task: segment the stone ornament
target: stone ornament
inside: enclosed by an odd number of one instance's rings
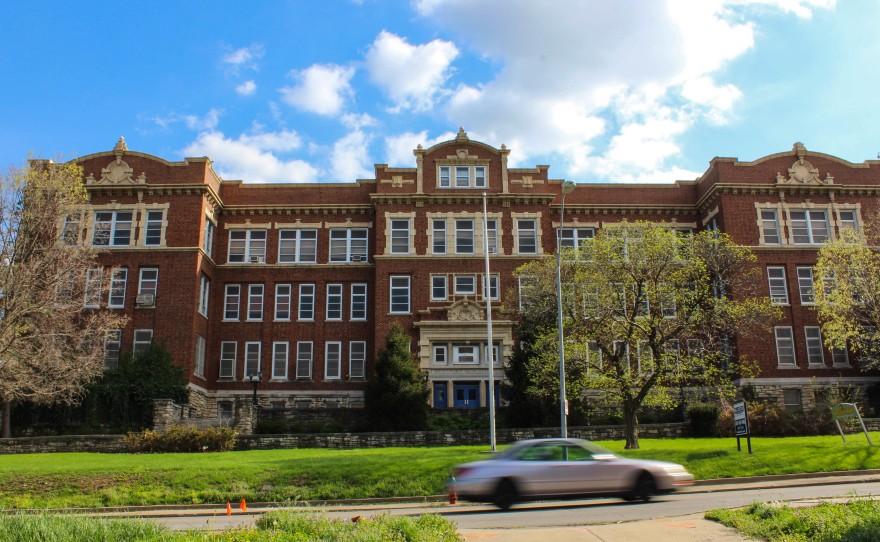
[[[86,180],[86,184],[111,184],[115,185],[124,184],[146,184],[146,176],[143,172],[136,178],[133,177],[134,171],[122,158],[127,150],[127,146],[123,137],[120,137],[114,148],[115,160],[102,169],[101,174],[101,178],[96,180],[93,175],[89,175]]]
[[[483,319],[483,310],[473,302],[467,299],[465,299],[452,305],[448,312],[448,321],[478,321]]]

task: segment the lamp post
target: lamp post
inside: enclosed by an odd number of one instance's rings
[[[258,406],[257,393],[257,389],[258,385],[261,381],[262,375],[261,371],[258,371],[249,375],[248,379],[252,383],[253,387],[253,396],[252,400],[254,407]]]
[[[487,204],[487,196],[485,191],[482,195],[483,203],[483,240],[485,264],[485,274],[483,287],[484,299],[486,303],[487,343],[488,377],[488,398],[490,433],[490,449],[493,453],[496,450],[495,405],[494,374],[494,348],[492,331],[491,280],[489,262],[489,250]]]
[[[567,438],[567,403],[565,385],[563,310],[561,280],[561,242],[564,225],[565,209],[565,196],[576,188],[576,184],[571,181],[565,181],[562,186],[561,191],[561,216],[560,227],[557,234],[556,261],[557,311],[559,362],[560,392],[560,414],[561,438]]]

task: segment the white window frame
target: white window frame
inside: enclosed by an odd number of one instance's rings
[[[352,283],[350,291],[350,321],[367,321],[368,294],[368,283]]]
[[[835,367],[849,367],[850,365],[847,347],[840,348],[831,348],[832,366]]]
[[[264,285],[262,283],[258,284],[248,284],[248,301],[246,321],[258,322],[263,320],[265,289]],[[253,315],[259,313],[259,317],[254,317]]]
[[[210,294],[210,286],[211,282],[210,278],[203,274],[202,273],[200,281],[199,299],[198,310],[199,314],[207,318],[208,314]]]
[[[238,321],[240,317],[241,303],[241,293],[242,291],[241,284],[225,284],[224,307],[224,312],[223,321]],[[234,316],[229,316],[234,312]]]
[[[488,184],[488,168],[484,165],[439,165],[437,173],[437,187],[444,189],[453,189],[486,188]]]
[[[312,283],[299,284],[298,307],[297,321],[315,321],[316,292],[316,286]]]
[[[205,368],[206,343],[205,338],[200,335],[196,335],[195,346],[195,351],[194,374],[203,378],[204,378]]]
[[[124,308],[125,304],[128,269],[120,267],[111,269],[111,279],[108,303],[108,308]]]
[[[410,314],[411,310],[411,278],[407,275],[389,275],[389,314]],[[406,299],[405,304],[399,299],[395,303],[395,297],[400,298],[405,295]]]
[[[797,367],[797,363],[793,330],[792,326],[776,326],[774,330],[775,341],[778,367]],[[792,361],[783,361],[789,359]]]
[[[325,357],[324,380],[341,380],[342,376],[342,341],[327,341],[325,344]],[[331,368],[335,370],[335,376],[331,374]]]
[[[272,371],[271,380],[280,380],[287,381],[288,375],[289,343],[286,341],[274,341],[273,346]]]
[[[444,219],[433,218],[431,222],[432,226],[432,235],[431,239],[432,253],[438,255],[447,254],[447,221]]]
[[[593,240],[595,236],[595,228],[589,227],[582,228],[568,227],[558,228],[557,231],[561,248],[580,248],[588,242]]]
[[[266,259],[267,237],[267,233],[265,229],[229,229],[229,242],[227,258],[227,263],[238,264],[250,264],[253,257],[259,261],[252,263],[265,263]],[[233,244],[236,245],[233,251]]]
[[[314,348],[314,343],[311,341],[297,341],[296,378],[298,380],[307,380],[311,379],[312,371]]]
[[[842,239],[843,233],[847,229],[859,234],[859,226],[858,213],[856,209],[840,209],[837,211],[838,221],[838,230]],[[848,215],[852,218],[844,218],[844,215]]]
[[[455,219],[455,254],[475,254],[475,242],[474,219],[460,219]],[[469,223],[469,228],[467,227]]]
[[[134,229],[134,210],[129,209],[127,210],[96,210],[94,213],[94,220],[92,242],[92,246],[104,246],[108,247],[121,246],[131,246]],[[125,224],[129,225],[127,227],[128,234],[124,241],[126,242],[117,242],[117,240],[122,241],[121,234],[127,230],[119,227]],[[99,238],[104,238],[103,232],[107,232],[106,239],[107,243],[100,243],[96,242]],[[121,215],[129,214],[128,220],[119,220],[120,213]],[[109,221],[106,217],[103,219],[99,219],[99,215],[109,215]]]
[[[477,279],[475,274],[457,274],[453,276],[453,294],[456,296],[469,296],[476,295],[477,291]]]
[[[80,214],[76,212],[65,215],[61,231],[61,240],[64,245],[71,246],[75,246],[81,244],[81,222],[82,218]]]
[[[331,228],[329,238],[330,242],[329,263],[335,263],[365,262],[369,261],[369,230],[366,228]],[[344,255],[340,256],[340,245],[344,250]],[[334,245],[337,251],[334,254]],[[361,244],[364,244],[361,251]]]
[[[452,344],[452,365],[479,365],[480,361],[480,345],[474,344]]]
[[[282,264],[317,263],[317,229],[281,229],[279,232],[278,263]]]
[[[343,318],[343,308],[344,304],[343,291],[343,285],[339,283],[326,284],[326,292],[325,321],[341,321]]]
[[[448,353],[448,345],[444,344],[433,344],[432,347],[432,362],[436,365],[441,365],[445,366],[449,364]]]
[[[216,227],[212,220],[206,215],[205,218],[205,225],[203,237],[203,243],[202,247],[204,252],[206,253],[208,257],[212,257],[212,253],[214,237],[214,234]]]
[[[448,294],[447,275],[431,275],[431,301],[444,301],[448,299]]]
[[[89,268],[87,272],[85,285],[83,306],[87,308],[99,308],[101,303],[102,297],[103,268]]]
[[[156,296],[158,287],[158,280],[159,268],[141,268],[139,271],[138,295],[145,294]],[[155,274],[154,278],[145,277],[145,274],[148,274],[153,271]]]
[[[498,220],[493,218],[486,218],[486,237],[485,241],[488,245],[489,254],[498,254]]]
[[[234,379],[235,377],[237,354],[237,341],[221,341],[219,366],[218,367],[218,378],[223,379]]]
[[[779,214],[777,209],[758,209],[761,232],[761,237],[763,244],[772,245],[777,245],[782,244],[782,233],[779,222]],[[775,241],[768,240],[768,237],[774,237]],[[775,233],[768,235],[770,230]]]
[[[392,254],[399,254],[403,255],[410,254],[411,219],[407,218],[389,218],[389,225],[390,232],[389,239],[390,246],[388,252]]]
[[[349,346],[349,379],[366,379],[366,360],[367,350],[365,341],[350,341]]]
[[[104,355],[103,359],[105,368],[113,368],[118,367],[120,356],[121,347],[122,329],[115,328],[117,329],[109,329],[105,335],[104,344]]]
[[[784,266],[767,266],[767,272],[769,295],[773,304],[782,305],[789,305],[789,300],[787,288],[786,269]]]
[[[495,274],[490,274],[488,287],[489,299],[493,301],[498,301],[500,298],[499,275]],[[483,300],[486,301],[486,275],[482,274],[483,281],[481,281],[483,289]]]
[[[133,345],[132,352],[133,356],[143,352],[149,351],[153,338],[153,329],[135,329],[133,336]]]
[[[161,246],[163,243],[164,235],[163,235],[165,219],[165,210],[146,210],[145,228],[143,242],[144,246]],[[158,219],[154,217],[158,214]]]
[[[292,285],[288,283],[282,283],[280,284],[276,284],[275,293],[275,300],[274,321],[291,321],[292,305]]]
[[[260,372],[261,364],[261,342],[257,341],[249,341],[245,343],[244,369],[243,380],[247,380],[249,376],[254,375]]]
[[[804,329],[808,366],[825,366],[824,351],[822,343],[821,328],[817,326],[805,326]]]
[[[812,267],[804,266],[799,266],[796,268],[797,274],[800,303],[803,305],[815,305],[815,286]]]
[[[827,210],[821,209],[789,209],[789,225],[792,243],[798,245],[808,245],[821,244],[830,238],[831,233]],[[817,225],[820,221],[813,216],[819,214],[823,217],[821,222],[824,223],[825,237],[818,236]],[[803,214],[804,218],[795,218],[795,214],[799,215]],[[796,229],[800,230],[800,233],[795,233]],[[800,242],[796,237],[801,237]]]
[[[539,253],[538,248],[538,237],[537,233],[538,223],[537,219],[533,218],[516,218],[517,232],[517,249],[519,254],[535,255]],[[530,250],[524,250],[524,245],[534,247]],[[529,223],[531,223],[531,227],[523,227]]]

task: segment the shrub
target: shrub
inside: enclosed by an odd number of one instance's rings
[[[719,430],[719,421],[720,409],[717,405],[702,403],[698,403],[690,406],[687,410],[687,417],[690,423],[692,435],[696,437],[711,437],[718,436]]]
[[[284,434],[292,432],[286,420],[280,419],[263,419],[261,418],[254,429],[254,434]]]
[[[172,453],[229,451],[233,449],[238,434],[230,427],[211,427],[203,429],[189,428],[174,424],[166,433],[160,433],[150,430],[145,430],[138,433],[131,432],[126,435],[125,441],[130,453]]]
[[[836,433],[836,428],[827,408],[822,408],[813,411],[792,413],[788,411],[780,404],[773,402],[757,402],[748,405],[749,430],[752,436],[780,437],[821,435]],[[732,412],[726,411],[719,416],[718,428],[720,436],[734,436]]]
[[[458,413],[430,414],[428,421],[428,430],[435,431],[479,430],[488,428],[488,420],[484,417],[480,417],[476,419]]]

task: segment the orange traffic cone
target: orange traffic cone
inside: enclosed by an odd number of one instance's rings
[[[351,517],[351,522],[355,523],[359,522],[362,518],[359,514],[358,516]]]
[[[240,504],[240,508],[243,512],[247,512],[247,507],[245,499],[242,499]]]
[[[231,505],[229,501],[227,501],[226,506],[226,514],[227,516],[232,515],[232,510]]]

